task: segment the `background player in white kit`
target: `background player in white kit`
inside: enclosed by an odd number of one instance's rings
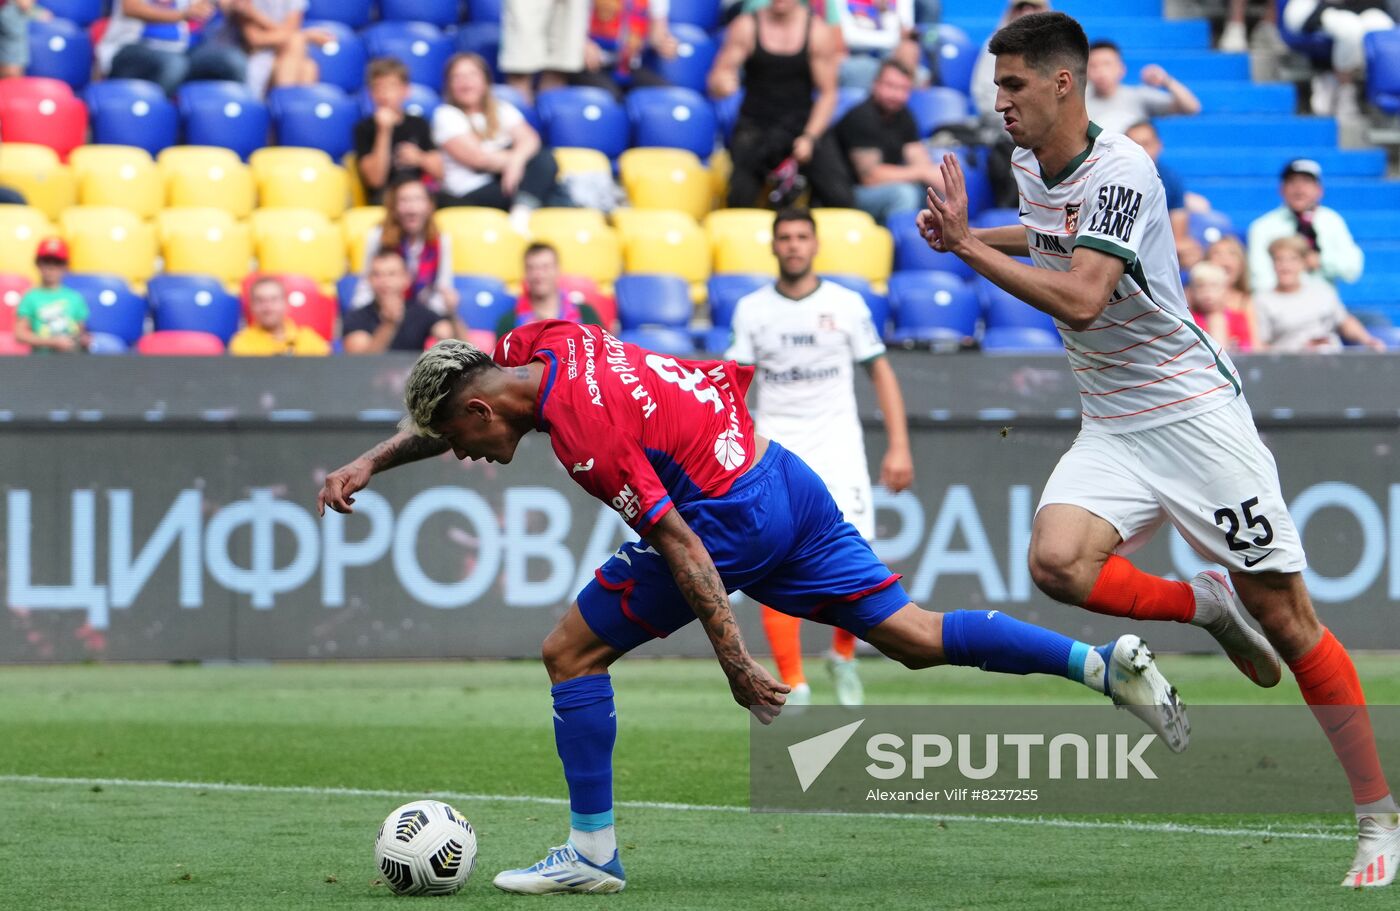
[[[1056,319],[1080,390],[1084,427],[1047,482],[1033,528],[1029,567],[1039,588],[1058,600],[1111,615],[1195,623],[1211,632],[1243,672],[1260,685],[1273,686],[1280,677],[1277,656],[1236,613],[1232,593],[1220,573],[1203,573],[1187,584],[1141,573],[1123,557],[1168,519],[1199,554],[1228,568],[1239,597],[1288,664],[1344,767],[1353,791],[1359,830],[1357,850],[1344,887],[1389,885],[1400,862],[1400,817],[1381,768],[1362,690],[1348,652],[1317,619],[1301,574],[1306,559],[1280,490],[1274,458],[1258,437],[1233,364],[1194,324],[1186,308],[1162,184],[1148,155],[1121,134],[1104,132],[1089,121],[1083,102],[1088,43],[1078,22],[1061,13],[1036,13],[1001,28],[988,45],[996,58],[997,110],[1017,148],[1011,159],[1021,197],[1020,226],[974,231],[967,226],[967,196],[961,169],[953,155],[944,158],[945,198],[930,192],[918,225],[932,247],[954,253],[989,280]],[[1033,267],[1010,258],[1031,255]]]
[[[879,480],[888,489],[897,493],[912,484],[913,472],[903,397],[867,304],[861,294],[816,276],[811,269],[819,246],[815,224],[807,210],[786,209],[775,216],[772,245],[779,267],[780,279],[740,299],[732,319],[733,337],[726,359],[756,366],[754,414],[758,433],[778,441],[805,461],[824,482],[845,518],[870,542],[875,531],[871,484],[854,392],[853,364],[861,363],[870,374],[889,438]],[[811,697],[802,664],[799,618],[762,607],[765,630],[783,682],[793,687],[787,704],[802,704]],[[860,705],[864,698],[854,659],[855,636],[837,627],[833,635],[831,665],[840,704]]]

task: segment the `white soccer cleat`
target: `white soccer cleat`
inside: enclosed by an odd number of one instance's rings
[[[1278,655],[1266,638],[1249,624],[1241,610],[1237,597],[1222,573],[1208,570],[1197,574],[1191,583],[1196,596],[1198,625],[1214,637],[1234,665],[1247,677],[1261,687],[1274,687],[1281,680],[1281,668]]]
[[[1174,753],[1184,752],[1189,743],[1190,725],[1175,687],[1170,684],[1157,668],[1151,651],[1141,639],[1134,635],[1125,635],[1116,640],[1105,672],[1109,694],[1115,704],[1127,709],[1146,723]]]
[[[803,682],[793,686],[791,690],[787,695],[784,705],[785,708],[802,708],[811,705],[811,692],[809,684]]]
[[[596,865],[581,856],[572,845],[567,844],[551,848],[546,858],[528,868],[503,871],[494,878],[493,883],[497,888],[508,893],[537,895],[570,893],[597,894],[621,892],[625,886],[625,876],[617,852],[606,865]]]
[[[862,706],[864,702],[863,686],[859,676],[856,659],[843,657],[833,654],[828,659],[828,667],[834,681],[838,704],[845,706]]]
[[[1342,887],[1361,888],[1387,886],[1394,881],[1400,861],[1400,817],[1395,814],[1386,814],[1384,823],[1375,816],[1367,815],[1358,818],[1358,840],[1356,852],[1352,865],[1342,882]]]

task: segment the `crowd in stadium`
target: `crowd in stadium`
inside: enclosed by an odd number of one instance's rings
[[[741,0],[470,0],[0,0],[0,354],[42,350],[163,353],[312,354],[417,350],[452,335],[485,344],[512,326],[544,317],[598,322],[658,351],[723,350],[733,306],[777,272],[769,244],[773,209],[802,203],[815,207],[821,244],[817,271],[862,293],[888,340],[915,348],[1056,351],[1061,345],[1052,320],[977,277],[953,256],[929,249],[913,224],[927,187],[943,188],[937,161],[951,149],[965,162],[974,225],[1014,224],[1019,206],[988,53],[942,19],[937,0]],[[1213,110],[1183,77],[1093,31],[1086,101],[1095,123],[1131,135],[1159,164],[1196,322],[1235,352],[1385,348],[1399,339],[1385,312],[1349,312],[1336,285],[1361,279],[1366,257],[1343,216],[1322,202],[1331,159],[1275,154],[1293,140],[1280,137],[1259,159],[1281,198],[1270,212],[1250,198],[1249,223],[1214,210],[1210,191],[1176,170],[1160,124]],[[1384,3],[1293,0],[1279,6],[1279,25],[1326,47],[1311,88],[1314,111],[1345,116],[1359,107],[1369,55],[1397,32]],[[1230,2],[1220,49],[1241,49],[1245,4]],[[1049,0],[998,1],[999,22],[1051,7]]]

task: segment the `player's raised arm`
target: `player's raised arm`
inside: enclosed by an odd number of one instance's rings
[[[353,494],[367,486],[372,475],[400,465],[437,455],[447,451],[449,445],[444,439],[420,436],[408,431],[401,431],[394,436],[378,444],[349,463],[328,474],[317,497],[318,514],[324,515],[326,505],[338,512],[348,514],[353,512]]]
[[[749,653],[744,643],[723,582],[706,548],[675,509],[667,511],[644,537],[667,561],[679,589],[705,628],[728,679],[736,702],[752,711],[764,723],[770,722],[784,702],[790,687],[775,680]]]

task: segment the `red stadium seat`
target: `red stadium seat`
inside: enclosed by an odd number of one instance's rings
[[[53,149],[65,162],[71,150],[85,142],[88,125],[88,112],[85,104],[73,95],[71,88],[57,80],[34,77],[6,80],[5,91],[0,93],[0,130],[6,142],[24,142],[45,145]]]
[[[32,283],[27,276],[12,274],[0,274],[0,331],[5,333],[12,332],[17,308],[23,294],[30,288]]]
[[[604,327],[610,331],[617,319],[617,305],[614,297],[602,292],[594,281],[585,277],[573,275],[559,275],[557,281],[559,291],[570,298],[575,304],[585,303],[591,306],[603,321]]]
[[[207,356],[222,355],[225,351],[224,343],[215,335],[206,332],[177,330],[151,332],[141,337],[137,342],[136,349],[141,355],[164,356]]]
[[[0,356],[28,355],[30,351],[30,347],[15,340],[12,334],[8,332],[0,332]]]
[[[295,323],[312,329],[328,341],[334,340],[335,322],[340,310],[336,299],[323,293],[315,280],[304,276],[285,274],[273,275],[281,281],[287,294],[288,304],[288,315]],[[241,299],[245,320],[251,321],[249,306],[249,292],[254,281],[267,276],[267,273],[252,273],[242,282]]]

